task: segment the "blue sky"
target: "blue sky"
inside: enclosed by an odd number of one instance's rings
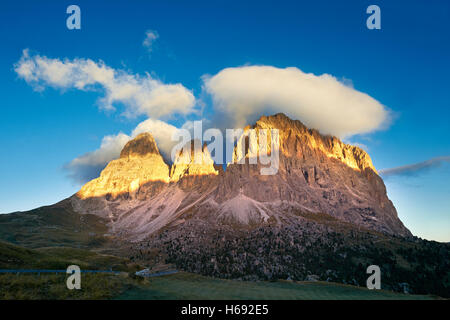
[[[450,154],[449,101],[450,75],[450,3],[446,1],[314,1],[257,1],[38,1],[16,1],[2,1],[0,13],[0,86],[2,95],[0,125],[2,156],[0,160],[0,213],[25,210],[56,202],[76,192],[81,186],[69,178],[65,166],[79,156],[99,148],[103,136],[129,133],[149,115],[139,114],[131,118],[122,115],[127,106],[117,103],[115,112],[99,109],[99,101],[104,95],[102,91],[46,87],[41,91],[18,75],[15,68],[27,48],[31,57],[43,56],[53,59],[89,59],[96,62],[101,61],[110,68],[145,77],[146,73],[163,84],[180,84],[197,99],[204,98],[203,118],[214,113],[204,89],[203,75],[215,75],[225,68],[252,65],[265,65],[279,68],[296,67],[306,73],[328,74],[375,99],[391,111],[390,125],[383,129],[347,137],[348,141],[362,144],[370,154],[377,169],[385,169],[409,165]],[[448,161],[441,161],[427,167],[387,176],[385,180],[389,196],[398,210],[400,218],[414,234],[427,239],[450,241],[450,165]],[[371,4],[377,4],[381,9],[381,30],[367,30],[365,9]],[[66,25],[66,9],[72,3],[81,7],[81,30],[67,30]],[[193,108],[198,112],[162,117],[167,123],[179,127],[187,120],[194,120],[201,108],[197,103]],[[149,29],[158,35],[151,45],[151,51],[142,44]]]

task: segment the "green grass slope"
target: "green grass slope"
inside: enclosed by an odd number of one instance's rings
[[[103,246],[107,240],[104,236],[107,231],[107,227],[104,220],[92,214],[81,215],[73,211],[70,200],[66,199],[54,205],[41,207],[36,209],[25,212],[19,212],[8,214],[0,214],[0,240],[31,248],[47,247],[52,246],[63,246],[87,248],[98,247]]]
[[[89,250],[64,247],[53,247],[34,249],[26,248],[0,241],[0,269],[64,269],[73,263],[84,269],[125,271],[121,275],[103,274],[82,274],[82,290],[68,290],[66,286],[67,274],[0,274],[0,299],[148,299],[152,300],[165,299],[278,299],[282,300],[293,299],[359,299],[432,299],[432,296],[405,295],[387,291],[374,291],[358,287],[333,283],[319,282],[262,281],[256,282],[226,280],[202,276],[190,273],[181,272],[176,274],[146,279],[130,277],[140,267],[131,263],[126,259],[114,256],[100,254]]]
[[[151,278],[146,285],[130,288],[114,298],[117,299],[187,299],[199,300],[216,299],[233,299],[290,300],[406,300],[410,299],[417,300],[431,300],[433,296],[401,294],[382,290],[371,290],[354,286],[323,282],[295,282],[281,281],[271,282],[265,281],[253,282],[226,280],[206,277],[194,274],[181,272],[176,274],[159,277]]]
[[[132,279],[122,275],[102,274],[82,274],[81,279],[81,290],[69,290],[66,285],[67,275],[63,274],[21,274],[17,275],[13,274],[4,274],[0,276],[0,300],[81,300],[99,300],[110,299],[135,286]]]
[[[80,266],[81,269],[101,270],[128,271],[130,267],[129,260],[115,256],[99,254],[93,251],[82,249],[63,247],[56,247],[33,249],[26,248],[4,242],[0,242],[0,269],[65,269],[70,265],[74,264]]]
[[[133,273],[141,267],[129,263],[128,259],[107,255],[100,254],[90,250],[64,247],[56,247],[33,249],[26,248],[0,241],[0,269],[38,269],[63,270],[73,264],[80,266],[81,270],[105,270],[124,271],[120,275],[108,274],[82,274],[82,290],[68,290],[66,284],[68,275],[63,273],[56,274],[48,273],[39,274],[35,273],[0,273],[0,300],[9,299],[108,299],[119,294],[128,289],[137,285],[136,280],[128,277],[128,273]]]

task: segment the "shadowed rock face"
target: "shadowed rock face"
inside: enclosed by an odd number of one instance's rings
[[[225,172],[214,167],[207,148],[202,148],[203,163],[194,163],[182,161],[185,154],[179,153],[169,173],[169,168],[160,155],[153,137],[149,134],[141,134],[125,146],[119,159],[111,161],[98,178],[86,184],[72,199],[73,207],[81,213],[94,213],[110,218],[110,226],[113,231],[129,239],[141,240],[165,227],[175,227],[191,219],[203,219],[207,224],[249,225],[256,226],[274,222],[280,225],[290,224],[295,217],[295,212],[325,213],[344,221],[385,233],[406,236],[411,235],[398,218],[395,208],[387,196],[383,181],[378,175],[368,154],[360,148],[345,144],[335,137],[321,135],[318,131],[307,128],[299,121],[292,120],[282,114],[267,117],[263,116],[253,126],[245,128],[247,133],[252,129],[279,129],[279,167],[276,175],[260,175],[261,163],[249,164],[249,150],[259,150],[264,146],[258,145],[249,146],[245,135],[238,141],[233,157],[235,161],[244,158],[244,164],[228,164]],[[266,148],[271,152],[269,144]]]

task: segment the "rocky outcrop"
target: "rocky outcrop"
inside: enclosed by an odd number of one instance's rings
[[[169,182],[169,168],[160,154],[154,139],[149,133],[142,133],[126,144],[122,151],[119,159],[111,161],[100,174],[100,177],[93,180],[84,185],[76,195],[81,199],[104,197],[111,200],[121,197],[133,197],[139,190],[143,186],[151,183],[158,184],[164,184]]]
[[[137,158],[141,158],[153,155],[159,156],[160,154],[156,142],[153,137],[150,133],[142,133],[126,144],[120,154],[120,158],[129,160]]]

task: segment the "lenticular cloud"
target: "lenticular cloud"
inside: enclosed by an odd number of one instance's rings
[[[212,97],[215,110],[220,113],[229,120],[229,124],[239,127],[253,121],[261,115],[282,112],[292,118],[300,120],[309,127],[317,129],[323,133],[330,134],[343,138],[357,134],[368,133],[387,125],[390,117],[389,112],[382,104],[368,95],[344,84],[331,75],[325,74],[318,76],[306,73],[297,68],[293,67],[283,69],[270,66],[246,66],[242,67],[224,69],[214,76],[204,76],[204,88]]]

